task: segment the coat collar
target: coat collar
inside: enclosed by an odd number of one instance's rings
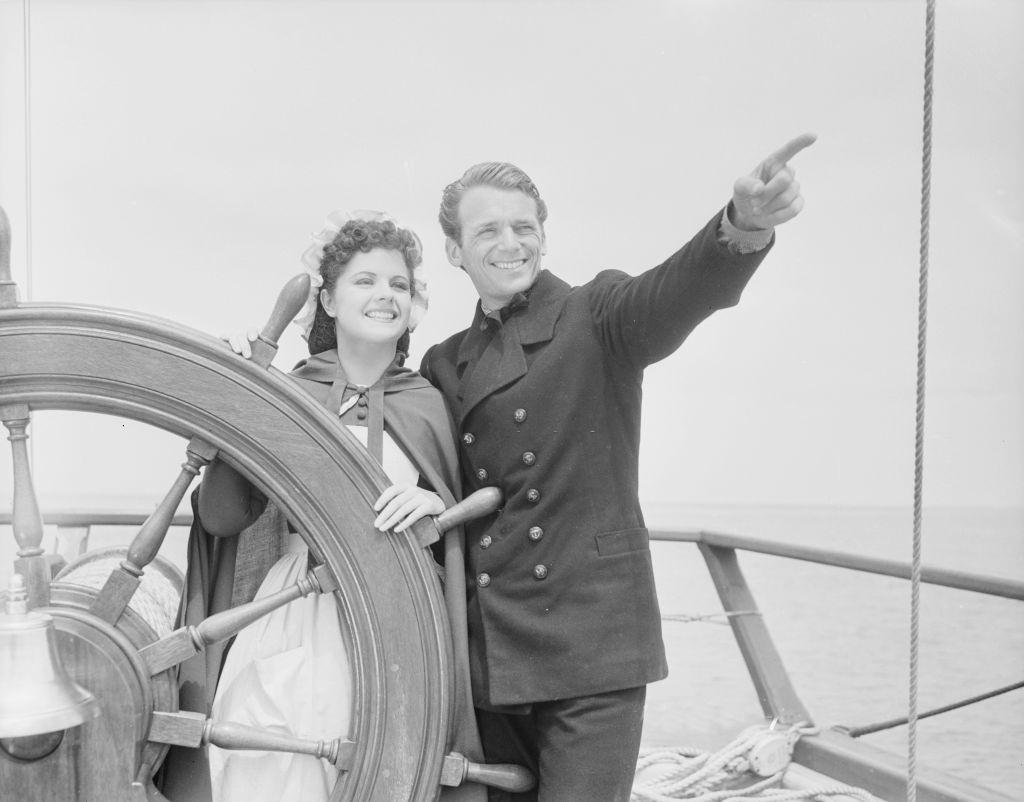
[[[542,271],[528,295],[529,303],[522,309],[512,313],[497,332],[489,333],[481,329],[485,317],[478,302],[473,323],[460,344],[457,363],[464,365],[478,352],[484,338],[489,338],[476,364],[467,368],[458,389],[460,401],[460,423],[480,401],[526,374],[528,366],[521,346],[537,344],[552,339],[555,326],[561,314],[571,289],[568,284],[547,271]]]
[[[525,308],[511,315],[504,325],[517,330],[519,342],[524,345],[531,345],[550,340],[571,288],[566,282],[546,270],[542,270],[534,284],[527,292],[528,304]],[[478,301],[472,323],[459,345],[457,364],[461,365],[467,362],[477,350],[475,346],[486,335],[481,327],[485,319],[481,305]]]

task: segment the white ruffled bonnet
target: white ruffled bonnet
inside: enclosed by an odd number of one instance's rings
[[[306,272],[310,275],[310,293],[301,311],[292,322],[301,329],[303,339],[308,341],[315,317],[319,292],[324,280],[319,272],[325,246],[330,243],[346,223],[353,220],[376,222],[390,221],[400,228],[404,228],[399,222],[384,212],[365,210],[346,212],[338,210],[327,215],[324,226],[320,231],[311,235],[312,243],[303,253],[300,259]],[[414,290],[409,321],[409,330],[413,331],[422,319],[428,307],[427,285],[417,276],[418,270],[414,268],[413,273]],[[413,233],[417,243],[423,251],[417,236]]]

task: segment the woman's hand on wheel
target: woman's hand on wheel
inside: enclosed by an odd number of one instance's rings
[[[240,355],[247,359],[251,359],[252,355],[251,343],[255,342],[259,336],[259,330],[255,328],[250,328],[243,332],[235,332],[221,335],[221,339],[227,342],[235,353]]]
[[[393,485],[383,492],[374,505],[374,510],[378,515],[374,522],[374,527],[382,531],[392,530],[396,532],[402,532],[421,518],[428,515],[437,515],[443,512],[445,508],[444,502],[437,494],[414,485]]]

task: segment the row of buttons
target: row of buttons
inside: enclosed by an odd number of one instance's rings
[[[544,564],[537,564],[532,570],[533,577],[538,581],[543,580],[548,576],[549,570]],[[477,585],[481,588],[485,588],[489,586],[491,582],[491,577],[487,572],[482,572],[476,577]]]
[[[527,535],[529,539],[535,542],[540,541],[544,535],[544,530],[539,526],[532,526],[528,531]],[[493,541],[492,536],[488,534],[484,534],[479,540],[480,549],[487,549],[492,545]]]

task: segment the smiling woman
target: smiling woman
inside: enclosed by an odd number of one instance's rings
[[[312,256],[318,265],[317,282],[310,282],[309,305],[315,306],[307,336],[311,357],[290,374],[348,427],[383,467],[393,483],[377,500],[375,528],[402,532],[426,515],[438,515],[453,503],[458,490],[453,434],[440,396],[423,378],[402,366],[405,356],[398,343],[408,339],[414,300],[424,303],[413,272],[422,259],[419,239],[384,214],[356,212]],[[293,734],[349,731],[352,714],[349,694],[323,697],[321,690],[334,684],[346,689],[352,682],[344,630],[332,601],[313,595],[273,612],[237,636],[220,672],[210,710],[214,718]],[[263,494],[230,466],[215,460],[204,473],[190,545],[190,575],[214,575],[213,587],[260,583],[254,599],[265,599],[293,585],[306,571],[309,555],[306,545]],[[337,768],[312,756],[253,751],[240,752],[210,747],[209,780],[214,802],[252,802],[290,799],[327,800],[338,780]],[[180,770],[171,758],[165,790],[174,798],[190,798],[207,784],[206,777],[190,763]],[[255,526],[258,536],[239,540],[240,555],[224,566],[219,559],[216,538],[232,537]],[[459,718],[461,749],[479,755],[472,715]],[[196,618],[204,617],[216,607],[217,590],[204,594]],[[470,801],[483,792],[469,787],[448,793]],[[268,554],[282,555],[268,569],[262,564]]]

